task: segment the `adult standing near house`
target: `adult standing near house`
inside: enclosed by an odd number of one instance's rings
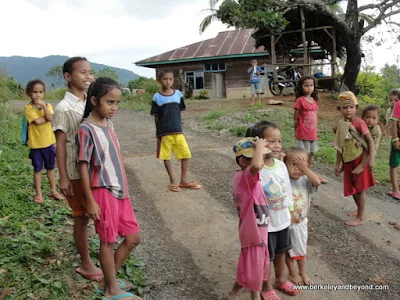
[[[258,100],[258,104],[261,104],[261,88],[260,77],[261,67],[258,66],[258,63],[256,59],[252,59],[254,60],[251,60],[251,67],[248,68],[248,72],[250,75],[250,81],[252,97],[252,104],[250,105],[255,105],[255,96],[257,95]]]

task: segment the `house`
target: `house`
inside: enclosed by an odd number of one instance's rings
[[[241,29],[239,30],[227,31],[221,32],[214,38],[206,40],[179,48],[136,62],[137,66],[152,68],[156,69],[156,75],[160,69],[171,69],[175,75],[177,88],[181,88],[180,80],[188,84],[193,88],[193,94],[198,95],[201,91],[206,90],[210,98],[237,98],[250,97],[250,90],[249,75],[246,70],[249,68],[251,59],[257,59],[260,65],[263,63],[271,63],[268,55],[263,46],[255,48],[255,41],[252,36],[254,29]]]

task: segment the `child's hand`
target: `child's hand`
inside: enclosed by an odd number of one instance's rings
[[[87,212],[90,218],[91,218],[95,221],[100,221],[100,209],[97,203],[93,200],[88,202]]]
[[[335,167],[335,175],[339,177],[342,171],[342,168],[339,166],[341,165]]]
[[[394,142],[393,143],[393,147],[395,150],[399,150],[400,148],[400,141],[396,141]]]
[[[47,105],[46,104],[43,100],[39,100],[38,99],[37,104],[43,107]]]
[[[74,194],[72,184],[69,178],[62,178],[64,177],[60,178],[60,183],[59,185],[61,193],[65,196],[73,196]]]
[[[369,169],[371,173],[374,172],[375,168],[375,163],[373,159],[369,160],[368,166],[369,164]]]
[[[299,169],[300,171],[305,172],[307,170],[308,166],[308,162],[301,158],[296,156],[296,158],[295,156],[293,160],[295,161],[294,162]]]
[[[267,142],[266,140],[262,138],[256,137],[254,141],[251,141],[254,146],[256,149],[261,148],[265,148],[267,146]]]

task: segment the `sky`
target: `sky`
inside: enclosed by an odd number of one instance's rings
[[[150,77],[154,77],[154,70],[135,66],[134,62],[203,40],[215,37],[218,32],[227,30],[226,26],[218,22],[213,23],[201,36],[198,29],[202,19],[208,14],[200,10],[207,8],[210,0],[132,0],[0,0],[0,11],[3,12],[0,21],[2,43],[0,49],[0,56],[11,56],[15,55],[37,57],[52,55],[81,56],[87,57],[90,61],[130,70],[140,75]],[[392,41],[388,41],[382,47],[368,46],[369,58],[378,69],[387,62],[396,63],[396,56],[400,49],[399,44],[394,45]]]

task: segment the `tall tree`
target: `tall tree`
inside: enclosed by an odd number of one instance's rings
[[[62,86],[64,82],[63,70],[63,66],[52,66],[48,71],[46,75],[53,78],[57,86]]]
[[[107,67],[100,69],[94,71],[94,75],[96,78],[103,77],[108,77],[117,81],[118,81],[118,76],[117,72],[114,69]]]
[[[358,6],[358,0],[348,0],[346,10],[344,14],[339,11],[335,11],[332,7],[337,7],[340,0],[289,0],[285,1],[273,0],[238,0],[237,2],[232,0],[224,0],[215,12],[215,18],[230,26],[238,28],[253,28],[274,33],[282,31],[285,27],[287,23],[284,18],[285,12],[296,7],[301,7],[319,14],[323,18],[327,17],[331,19],[334,26],[340,34],[342,40],[346,51],[346,61],[343,78],[343,83],[351,90],[355,90],[355,84],[360,70],[362,57],[361,40],[371,30],[384,23],[392,28],[396,27],[400,27],[400,23],[394,22],[391,17],[400,13],[400,0],[377,0],[369,4]]]

